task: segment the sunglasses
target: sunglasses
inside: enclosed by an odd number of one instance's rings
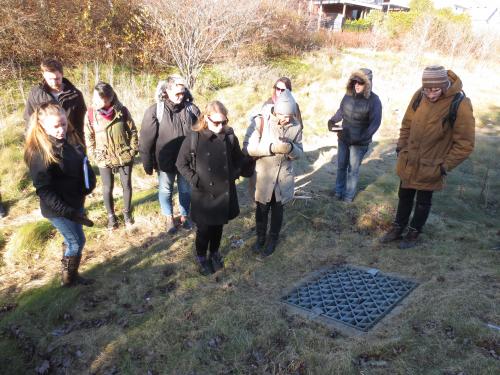
[[[228,120],[227,119],[222,121],[216,121],[212,120],[209,116],[208,118],[214,125],[218,126],[220,125],[225,126],[228,122]]]
[[[286,89],[287,88],[283,88],[275,87],[275,90],[280,92],[284,92]]]
[[[364,85],[366,83],[364,81],[358,80],[354,80],[354,84]]]
[[[424,93],[429,94],[434,93],[438,93],[443,90],[440,88],[425,88],[423,89]]]

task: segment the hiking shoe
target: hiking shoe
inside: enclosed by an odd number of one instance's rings
[[[177,232],[177,228],[175,225],[174,219],[172,215],[166,217],[166,230],[168,234],[174,234]]]
[[[107,229],[111,231],[117,228],[118,228],[118,221],[116,215],[112,214],[113,215],[108,215],[108,218]]]
[[[417,244],[418,237],[420,233],[415,229],[410,227],[409,228],[407,234],[406,234],[401,242],[400,241],[399,248],[402,249],[409,249],[415,247]]]
[[[401,226],[395,223],[393,223],[391,227],[386,233],[380,240],[380,243],[386,243],[401,239],[402,237],[402,232],[404,231],[404,227]]]
[[[191,221],[188,216],[181,216],[181,225],[183,229],[188,230],[192,230],[193,227]]]
[[[199,273],[204,276],[207,276],[214,273],[215,272],[212,266],[212,262],[211,261],[206,259],[206,257],[201,257],[197,256],[198,268]]]
[[[125,226],[128,228],[132,227],[135,222],[133,218],[129,212],[124,212],[124,218]]]
[[[210,259],[213,271],[216,272],[224,267],[223,259],[219,251],[210,254]]]

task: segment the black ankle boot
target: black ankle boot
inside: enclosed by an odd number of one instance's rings
[[[275,250],[277,246],[279,239],[279,234],[274,233],[270,233],[269,236],[267,245],[263,251],[262,254],[265,258],[266,257],[272,254]]]

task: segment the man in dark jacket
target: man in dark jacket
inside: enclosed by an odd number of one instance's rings
[[[158,172],[159,184],[159,200],[162,212],[166,219],[166,231],[171,234],[177,232],[173,217],[172,198],[174,182],[177,176],[177,182],[182,226],[186,229],[191,229],[191,224],[188,217],[189,213],[191,194],[189,183],[178,171],[175,165],[181,145],[186,135],[191,132],[191,128],[196,122],[200,113],[199,109],[192,103],[193,99],[183,78],[177,75],[172,75],[165,81],[160,81],[156,91],[156,97],[157,103],[149,107],[145,112],[140,132],[139,149],[144,169],[150,176],[155,168]]]
[[[28,128],[31,115],[42,104],[51,102],[60,105],[65,111],[69,123],[84,142],[84,119],[86,111],[86,107],[82,93],[68,80],[63,75],[63,67],[61,63],[54,59],[44,59],[41,64],[41,68],[43,79],[41,83],[33,87],[30,92],[28,97],[24,114],[24,119],[26,124],[26,128]]]
[[[328,122],[328,130],[333,131],[338,131],[337,178],[336,177],[335,195],[338,199],[347,202],[352,202],[356,194],[360,166],[375,133],[380,126],[382,114],[382,106],[379,98],[372,90],[372,70],[363,68],[353,72],[348,81],[346,92],[336,113]],[[343,120],[342,127],[335,127],[336,123]]]

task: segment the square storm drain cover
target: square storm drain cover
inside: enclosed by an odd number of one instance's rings
[[[292,306],[304,309],[314,316],[321,316],[366,332],[391,310],[418,285],[414,282],[383,274],[374,269],[365,270],[349,266],[339,266],[322,272],[316,277],[301,284],[290,293],[281,299],[282,301]]]

